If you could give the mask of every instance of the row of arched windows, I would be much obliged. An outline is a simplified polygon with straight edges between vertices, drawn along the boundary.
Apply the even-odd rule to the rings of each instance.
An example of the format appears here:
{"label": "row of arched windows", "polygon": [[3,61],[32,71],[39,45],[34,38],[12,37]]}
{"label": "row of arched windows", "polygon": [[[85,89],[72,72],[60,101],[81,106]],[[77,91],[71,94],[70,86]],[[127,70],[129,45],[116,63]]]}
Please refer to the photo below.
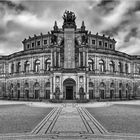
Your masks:
{"label": "row of arched windows", "polygon": [[[89,87],[90,89],[94,88],[94,83],[93,82],[89,82]],[[105,88],[106,86],[104,82],[101,82],[99,87],[101,88]],[[110,88],[115,88],[115,84],[113,82],[111,83],[110,84]],[[123,88],[123,84],[121,83],[119,83],[119,89],[122,89]],[[126,85],[126,89],[130,89],[130,85],[127,83]]]}
{"label": "row of arched windows", "polygon": [[[124,66],[122,62],[118,62],[118,72],[121,73],[126,72],[124,73],[129,73],[129,67],[127,63],[126,63]],[[106,72],[106,66],[105,61],[101,59],[101,61],[100,59],[98,63],[99,65],[99,71],[102,72]],[[89,67],[89,71],[95,71],[95,62],[91,59],[89,59],[88,66]],[[109,71],[113,73],[113,72],[117,71],[115,68],[115,62],[114,61],[110,61],[109,64]],[[123,71],[123,67],[125,67],[125,71]]]}
{"label": "row of arched windows", "polygon": [[[9,97],[14,98],[12,97],[20,98],[21,97],[21,93],[20,95],[21,92],[20,85],[21,87],[20,83],[18,83],[14,86],[12,82],[10,85],[10,90]],[[40,84],[37,82],[35,82],[33,86],[34,92],[34,94],[32,98],[38,99],[40,96]],[[45,86],[45,90],[44,97],[46,99],[50,99],[50,82],[46,82],[44,86]],[[22,95],[22,98],[24,96],[24,98],[30,98],[29,91],[29,84],[27,81],[24,85],[24,95]],[[18,89],[15,91],[13,90]]]}
{"label": "row of arched windows", "polygon": [[[124,86],[122,83],[119,83],[119,89],[118,87],[119,90],[119,94],[117,95],[120,99],[123,98],[121,97],[130,98],[130,96],[131,86],[127,83],[126,82],[125,89],[123,92]],[[105,99],[106,98],[106,94],[105,90],[106,88],[106,84],[103,82],[101,82],[99,88],[100,86],[99,91],[99,95],[101,99]],[[93,82],[89,82],[89,97],[90,99],[94,99],[95,97],[94,89],[94,85]],[[115,97],[116,97],[115,92],[115,85],[112,81],[112,83],[110,83],[110,97],[111,99]]]}
{"label": "row of arched windows", "polygon": [[[44,86],[47,88],[50,88],[50,82],[46,82]],[[27,81],[24,85],[25,88],[29,88],[29,83]],[[40,87],[40,84],[37,82],[35,82],[34,87]],[[21,84],[20,86],[20,83],[16,83],[18,84],[14,85],[18,88],[20,88]],[[10,87],[12,90],[14,86],[13,83],[11,83]]]}
{"label": "row of arched windows", "polygon": [[[11,64],[11,73],[15,73],[13,72],[20,73],[22,71],[21,68],[21,62],[17,62],[16,65],[16,67],[14,68],[14,63]],[[37,59],[36,61],[35,59],[33,66],[34,64],[33,69],[34,72],[39,72],[41,68],[41,65],[39,64],[41,64],[39,59]],[[31,63],[29,61],[25,61],[24,64],[24,72],[29,72],[30,71],[30,67]],[[50,59],[47,59],[44,63],[45,65],[44,70],[46,71],[50,71],[50,63],[51,65]],[[15,69],[16,68],[16,71]]]}

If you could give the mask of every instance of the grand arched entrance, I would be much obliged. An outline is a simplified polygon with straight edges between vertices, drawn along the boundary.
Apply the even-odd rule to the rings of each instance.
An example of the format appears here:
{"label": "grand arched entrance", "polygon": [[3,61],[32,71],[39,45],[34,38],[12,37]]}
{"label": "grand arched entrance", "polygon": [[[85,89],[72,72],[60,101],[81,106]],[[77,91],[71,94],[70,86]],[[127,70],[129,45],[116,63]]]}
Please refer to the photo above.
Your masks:
{"label": "grand arched entrance", "polygon": [[65,80],[64,80],[63,84],[63,88],[64,98],[67,100],[71,100],[75,99],[76,93],[76,84],[75,80],[74,80],[70,78],[69,78]]}

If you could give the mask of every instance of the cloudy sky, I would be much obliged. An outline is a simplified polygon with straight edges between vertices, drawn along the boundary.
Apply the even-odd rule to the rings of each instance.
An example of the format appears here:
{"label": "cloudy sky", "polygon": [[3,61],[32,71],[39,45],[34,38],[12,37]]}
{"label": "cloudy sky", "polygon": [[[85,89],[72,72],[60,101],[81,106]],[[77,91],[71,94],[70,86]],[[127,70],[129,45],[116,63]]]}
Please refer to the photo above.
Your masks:
{"label": "cloudy sky", "polygon": [[62,27],[63,22],[62,17],[65,10],[70,10],[76,13],[76,23],[80,28],[82,20],[85,20],[86,29],[90,31],[94,34],[98,33],[101,34],[106,34],[106,36],[110,36],[117,41],[116,46],[116,50],[124,52],[131,54],[140,55],[140,1],[136,0],[54,0],[38,1],[32,0],[28,1],[14,0],[5,0],[0,2],[0,55],[5,55],[22,50],[22,40],[30,36],[34,36],[34,34],[46,33],[52,29],[55,19],[57,22],[59,27]]}

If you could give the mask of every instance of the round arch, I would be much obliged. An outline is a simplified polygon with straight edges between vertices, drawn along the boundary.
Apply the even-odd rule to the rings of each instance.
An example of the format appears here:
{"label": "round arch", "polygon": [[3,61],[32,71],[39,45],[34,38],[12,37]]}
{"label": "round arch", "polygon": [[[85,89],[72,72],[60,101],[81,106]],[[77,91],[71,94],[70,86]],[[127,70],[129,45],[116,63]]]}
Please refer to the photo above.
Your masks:
{"label": "round arch", "polygon": [[105,99],[105,90],[106,86],[104,82],[101,82],[100,85],[99,94],[100,92],[100,97],[101,99]]}
{"label": "round arch", "polygon": [[34,87],[33,85],[34,89],[34,98],[37,99],[40,97],[40,86],[38,82],[35,82]]}
{"label": "round arch", "polygon": [[45,90],[44,97],[46,99],[50,99],[50,81],[47,81],[45,84],[45,88],[44,86]]}
{"label": "round arch", "polygon": [[64,98],[67,100],[72,100],[76,98],[75,95],[76,97],[76,81],[74,79],[70,78],[66,79],[63,81],[63,90]]}
{"label": "round arch", "polygon": [[89,84],[89,99],[94,99],[95,98],[94,89],[94,83],[90,81]]}
{"label": "round arch", "polygon": [[114,82],[111,82],[110,85],[110,98],[112,99],[113,98],[115,94],[114,95],[115,90],[115,86]]}
{"label": "round arch", "polygon": [[28,99],[29,97],[29,83],[27,81],[24,85],[24,97]]}

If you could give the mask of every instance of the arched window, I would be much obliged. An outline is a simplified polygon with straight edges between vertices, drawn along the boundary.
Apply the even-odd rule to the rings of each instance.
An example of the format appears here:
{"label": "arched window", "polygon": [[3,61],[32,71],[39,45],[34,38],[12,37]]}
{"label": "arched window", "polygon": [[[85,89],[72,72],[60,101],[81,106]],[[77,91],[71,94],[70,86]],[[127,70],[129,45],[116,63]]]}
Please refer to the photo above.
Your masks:
{"label": "arched window", "polygon": [[17,64],[17,73],[20,73],[21,71],[21,63],[19,61]]}
{"label": "arched window", "polygon": [[94,61],[91,59],[89,59],[88,65],[89,71],[94,71],[95,67],[94,69],[95,64],[94,66]]}
{"label": "arched window", "polygon": [[13,75],[14,71],[14,64],[12,62],[11,67],[11,72]]}
{"label": "arched window", "polygon": [[106,83],[102,82],[100,84],[100,89],[99,90],[100,94],[100,98],[103,99],[105,98],[105,84]]}
{"label": "arched window", "polygon": [[94,86],[93,82],[89,82],[89,99],[94,99],[95,98],[94,91]]}
{"label": "arched window", "polygon": [[129,93],[129,84],[127,82],[126,87],[126,98],[128,98],[128,93],[129,95],[128,91]]}
{"label": "arched window", "polygon": [[25,72],[29,72],[29,69],[30,65],[29,61],[26,61],[24,64],[24,68]]}
{"label": "arched window", "polygon": [[10,86],[11,95],[10,95],[13,99],[14,90],[14,86],[12,82]]}
{"label": "arched window", "polygon": [[29,83],[26,82],[24,85],[24,93],[25,91],[24,96],[25,98],[29,98]]}
{"label": "arched window", "polygon": [[84,91],[84,88],[82,87],[80,87],[79,90],[80,99],[84,99],[84,93],[85,95]]}
{"label": "arched window", "polygon": [[122,73],[123,71],[123,66],[121,62],[119,62],[118,65],[118,72]]}
{"label": "arched window", "polygon": [[125,67],[125,71],[127,75],[128,72],[128,64],[126,62]]}
{"label": "arched window", "polygon": [[34,64],[34,70],[35,72],[39,72],[40,70],[40,60],[36,60]]}
{"label": "arched window", "polygon": [[110,98],[112,99],[114,96],[114,85],[113,81],[110,85]]}
{"label": "arched window", "polygon": [[46,82],[45,86],[46,90],[45,88],[45,94],[44,95],[45,99],[50,99],[50,82]]}
{"label": "arched window", "polygon": [[50,71],[50,65],[51,63],[49,59],[48,58],[45,62],[45,71]]}
{"label": "arched window", "polygon": [[101,72],[105,72],[105,64],[103,60],[100,60],[99,63],[99,71]]}
{"label": "arched window", "polygon": [[114,72],[115,70],[115,65],[113,61],[110,61],[109,65],[110,71],[110,72]]}
{"label": "arched window", "polygon": [[37,99],[40,97],[40,86],[38,82],[35,82],[34,87],[34,98]]}
{"label": "arched window", "polygon": [[20,98],[20,83],[17,83],[17,98]]}

